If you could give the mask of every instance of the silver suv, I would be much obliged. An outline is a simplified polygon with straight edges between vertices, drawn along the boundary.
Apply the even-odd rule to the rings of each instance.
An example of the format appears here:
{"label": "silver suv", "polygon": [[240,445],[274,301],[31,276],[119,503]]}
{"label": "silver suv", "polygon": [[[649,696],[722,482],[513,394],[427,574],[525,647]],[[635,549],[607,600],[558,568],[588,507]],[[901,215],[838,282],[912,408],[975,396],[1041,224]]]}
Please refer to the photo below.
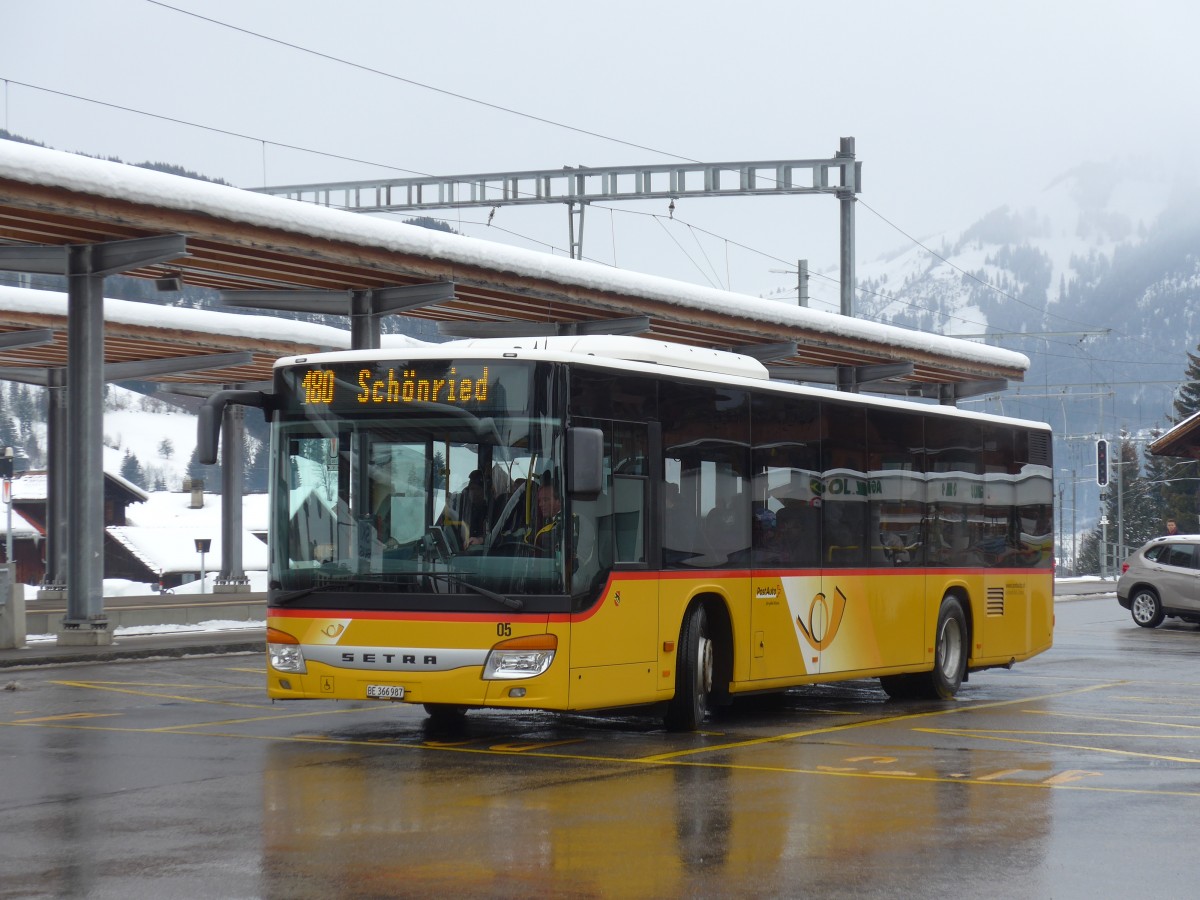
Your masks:
{"label": "silver suv", "polygon": [[1155,628],[1168,616],[1178,617],[1188,622],[1200,624],[1200,535],[1172,535],[1153,539],[1131,555],[1125,563],[1117,587],[1117,598],[1120,605],[1129,610],[1135,623],[1146,628]]}

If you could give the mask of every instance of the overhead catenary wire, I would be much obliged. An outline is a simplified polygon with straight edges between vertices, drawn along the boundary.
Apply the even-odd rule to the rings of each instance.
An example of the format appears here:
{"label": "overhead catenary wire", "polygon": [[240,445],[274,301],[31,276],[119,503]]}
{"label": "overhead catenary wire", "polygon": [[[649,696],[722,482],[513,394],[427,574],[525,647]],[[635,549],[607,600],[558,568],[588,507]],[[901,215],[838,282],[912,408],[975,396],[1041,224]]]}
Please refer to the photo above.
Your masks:
{"label": "overhead catenary wire", "polygon": [[[318,50],[176,6],[159,0],[145,0],[151,5],[302,53],[445,96],[583,135],[688,162],[699,162],[692,157],[612,136],[474,97]],[[9,82],[74,98],[194,127],[199,127],[232,136],[261,142],[263,149],[262,164],[265,178],[267,144],[302,152],[316,153],[331,158],[384,168],[425,177],[435,177],[428,173],[387,164],[377,163],[340,154],[326,153],[288,143],[273,141],[210,126],[200,126],[175,117],[141,111],[117,104],[94,100],[5,78],[6,97]],[[1075,324],[1087,324],[1060,314],[1041,309],[1017,297],[963,269],[925,245],[860,198],[855,199],[869,211],[908,240],[962,274],[1004,297],[1044,315]],[[952,321],[984,326],[988,324],[926,307],[891,295],[883,294],[856,286],[857,291]],[[717,285],[672,235],[674,243],[711,286]],[[737,242],[728,241],[734,245],[790,265],[787,261]],[[884,321],[881,316],[864,315],[869,320]],[[716,238],[727,240],[703,229],[699,230]],[[525,240],[535,240],[512,232]],[[547,246],[554,246],[543,241],[534,241]]]}
{"label": "overhead catenary wire", "polygon": [[[259,143],[264,149],[262,165],[266,168],[265,149],[268,145],[343,161],[372,166],[424,177],[436,177],[426,172],[385,163],[315,149],[166,115],[9,78],[4,78],[6,89],[9,83],[23,87],[152,118]],[[789,260],[716,233],[674,215],[664,217],[657,213],[617,208],[597,203],[596,208],[608,209],[612,213],[653,217],[689,262],[712,287],[718,286],[666,227],[664,218],[735,247],[785,265],[792,265]],[[858,285],[856,291],[951,321],[987,328],[988,323],[933,309],[893,295],[880,293]],[[958,267],[908,234],[863,202],[860,197],[859,202],[916,245],[984,286],[1033,309],[1037,309]],[[492,225],[498,230],[528,242],[570,255],[568,251],[548,241]],[[811,277],[823,279],[834,285],[840,285],[840,279],[813,270]],[[861,317],[870,321],[887,322],[883,316],[860,312]],[[833,302],[814,294],[813,299],[828,304]],[[1063,320],[1077,324],[1086,324],[1060,316]],[[587,256],[590,261],[603,262]]]}

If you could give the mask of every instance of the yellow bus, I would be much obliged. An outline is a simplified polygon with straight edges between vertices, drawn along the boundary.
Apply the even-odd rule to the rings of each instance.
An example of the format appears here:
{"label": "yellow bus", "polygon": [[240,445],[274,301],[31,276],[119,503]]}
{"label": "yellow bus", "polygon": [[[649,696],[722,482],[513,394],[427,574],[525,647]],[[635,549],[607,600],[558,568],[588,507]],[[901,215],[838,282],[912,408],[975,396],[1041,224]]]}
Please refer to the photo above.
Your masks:
{"label": "yellow bus", "polygon": [[695,729],[712,709],[747,694],[775,692],[811,683],[877,677],[890,696],[952,698],[971,671],[1014,664],[1051,647],[1053,626],[1051,434],[1045,424],[772,380],[764,365],[745,356],[632,337],[580,336],[456,341],[427,348],[336,352],[279,360],[271,393],[238,392],[215,395],[200,418],[215,454],[215,427],[228,401],[262,406],[272,422],[267,691],[272,698],[366,700],[420,704],[433,717],[455,718],[472,708],[581,710],[657,705],[671,729]]}

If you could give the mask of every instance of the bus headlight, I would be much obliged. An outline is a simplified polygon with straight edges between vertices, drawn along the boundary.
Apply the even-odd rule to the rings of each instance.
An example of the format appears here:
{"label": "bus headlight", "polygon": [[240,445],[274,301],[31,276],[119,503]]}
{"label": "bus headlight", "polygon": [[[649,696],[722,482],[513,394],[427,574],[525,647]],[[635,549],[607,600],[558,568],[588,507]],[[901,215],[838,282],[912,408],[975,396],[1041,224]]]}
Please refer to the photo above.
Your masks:
{"label": "bus headlight", "polygon": [[550,667],[557,649],[557,636],[550,634],[542,634],[511,639],[495,645],[490,652],[486,660],[482,677],[486,680],[518,679],[534,677],[543,673]]}
{"label": "bus headlight", "polygon": [[268,657],[271,667],[278,671],[299,674],[306,674],[306,665],[302,649],[297,639],[293,636],[277,629],[268,627],[266,635]]}

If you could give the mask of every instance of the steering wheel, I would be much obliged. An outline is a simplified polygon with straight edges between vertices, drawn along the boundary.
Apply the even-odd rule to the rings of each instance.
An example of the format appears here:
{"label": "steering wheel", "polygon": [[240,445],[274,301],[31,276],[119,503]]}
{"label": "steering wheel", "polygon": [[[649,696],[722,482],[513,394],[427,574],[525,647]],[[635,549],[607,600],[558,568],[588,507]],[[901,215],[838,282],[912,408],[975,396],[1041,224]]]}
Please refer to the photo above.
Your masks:
{"label": "steering wheel", "polygon": [[490,554],[500,556],[523,557],[540,557],[546,555],[546,551],[542,548],[531,542],[526,541],[518,537],[507,537],[492,546]]}

